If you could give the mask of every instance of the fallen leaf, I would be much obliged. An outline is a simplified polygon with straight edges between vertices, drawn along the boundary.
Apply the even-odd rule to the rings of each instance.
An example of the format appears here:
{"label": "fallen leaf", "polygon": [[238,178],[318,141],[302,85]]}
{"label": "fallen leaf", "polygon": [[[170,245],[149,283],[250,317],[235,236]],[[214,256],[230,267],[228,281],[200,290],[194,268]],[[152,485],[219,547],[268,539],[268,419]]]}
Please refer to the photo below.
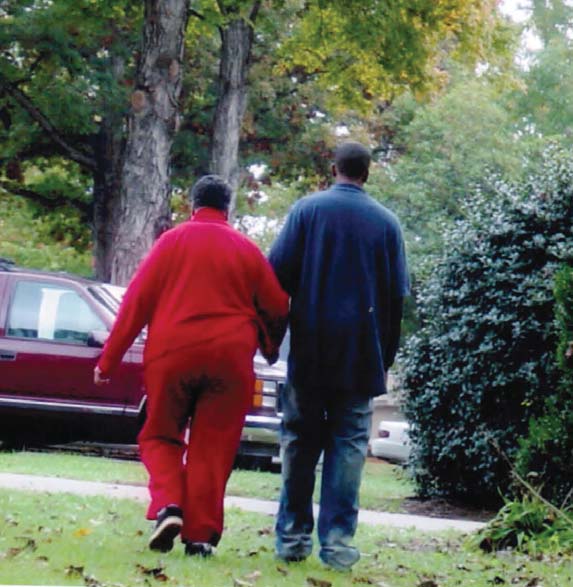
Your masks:
{"label": "fallen leaf", "polygon": [[527,587],[541,587],[540,579],[536,577],[534,577],[524,586]]}
{"label": "fallen leaf", "polygon": [[377,585],[378,583],[369,577],[357,576],[352,579],[352,583],[359,584]]}
{"label": "fallen leaf", "polygon": [[424,580],[417,586],[420,587],[439,587],[437,583],[435,581],[431,580]]}
{"label": "fallen leaf", "polygon": [[27,550],[34,551],[38,548],[37,547],[36,541],[28,536],[19,536],[16,538],[23,540],[25,540],[25,543],[21,550]]}
{"label": "fallen leaf", "polygon": [[253,587],[253,584],[247,581],[235,578],[233,578],[233,583],[234,587]]}
{"label": "fallen leaf", "polygon": [[307,584],[308,584],[314,587],[332,587],[332,583],[329,581],[324,580],[315,578],[313,577],[307,577],[306,580]]}
{"label": "fallen leaf", "polygon": [[92,530],[88,528],[79,528],[72,534],[76,537],[84,537],[90,535],[92,532]]}
{"label": "fallen leaf", "polygon": [[262,553],[268,552],[268,548],[267,547],[263,545],[256,549],[253,549],[247,552],[247,556],[250,557],[256,556]]}
{"label": "fallen leaf", "polygon": [[257,570],[256,570],[244,576],[244,578],[248,581],[257,581],[260,577],[261,579],[262,575],[261,571]]}
{"label": "fallen leaf", "polygon": [[24,550],[23,548],[15,547],[10,547],[2,556],[2,558],[13,558],[18,555]]}
{"label": "fallen leaf", "polygon": [[257,532],[259,536],[263,536],[270,535],[272,534],[273,530],[271,527],[267,527],[261,529]]}
{"label": "fallen leaf", "polygon": [[506,582],[503,578],[499,576],[496,576],[492,579],[488,580],[488,583],[491,583],[495,585],[505,584]]}
{"label": "fallen leaf", "polygon": [[277,566],[276,569],[280,574],[284,576],[288,576],[288,570],[283,567],[279,566]]}
{"label": "fallen leaf", "polygon": [[84,568],[83,566],[78,566],[70,565],[65,569],[65,573],[67,576],[74,577],[81,577],[83,576]]}
{"label": "fallen leaf", "polygon": [[164,567],[146,567],[140,564],[136,564],[137,570],[144,575],[153,577],[156,580],[162,582],[166,582],[170,579],[164,572]]}
{"label": "fallen leaf", "polygon": [[101,587],[101,583],[92,575],[89,575],[84,577],[84,584],[88,587]]}
{"label": "fallen leaf", "polygon": [[48,562],[49,560],[47,556],[38,556],[36,559],[36,561],[41,562]]}

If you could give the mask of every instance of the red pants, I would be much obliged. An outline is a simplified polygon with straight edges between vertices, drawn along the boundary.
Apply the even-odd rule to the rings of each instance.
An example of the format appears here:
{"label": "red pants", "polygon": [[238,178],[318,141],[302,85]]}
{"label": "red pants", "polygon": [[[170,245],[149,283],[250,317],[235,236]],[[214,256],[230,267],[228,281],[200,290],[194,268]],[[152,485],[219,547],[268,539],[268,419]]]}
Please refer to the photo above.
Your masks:
{"label": "red pants", "polygon": [[[149,486],[151,501],[147,514],[147,519],[155,519],[160,509],[171,504],[179,505],[183,509],[184,521],[181,537],[184,541],[217,543],[223,531],[223,504],[225,489],[239,444],[245,416],[251,405],[255,378],[253,370],[254,344],[242,337],[213,348],[187,349],[170,354],[147,365],[145,369],[145,380],[148,397],[146,421],[138,437],[141,458],[149,473]],[[185,443],[185,432],[190,418],[190,428],[187,447]]]}

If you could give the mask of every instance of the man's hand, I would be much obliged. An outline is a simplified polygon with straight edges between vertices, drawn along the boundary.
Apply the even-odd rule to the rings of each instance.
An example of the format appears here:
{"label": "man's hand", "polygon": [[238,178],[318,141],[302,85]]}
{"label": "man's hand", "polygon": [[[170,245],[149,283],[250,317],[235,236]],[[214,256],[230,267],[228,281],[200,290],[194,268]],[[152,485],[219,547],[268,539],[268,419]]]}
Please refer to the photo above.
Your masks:
{"label": "man's hand", "polygon": [[100,369],[97,365],[94,370],[94,381],[95,385],[99,386],[110,383],[110,378],[108,377],[103,377]]}

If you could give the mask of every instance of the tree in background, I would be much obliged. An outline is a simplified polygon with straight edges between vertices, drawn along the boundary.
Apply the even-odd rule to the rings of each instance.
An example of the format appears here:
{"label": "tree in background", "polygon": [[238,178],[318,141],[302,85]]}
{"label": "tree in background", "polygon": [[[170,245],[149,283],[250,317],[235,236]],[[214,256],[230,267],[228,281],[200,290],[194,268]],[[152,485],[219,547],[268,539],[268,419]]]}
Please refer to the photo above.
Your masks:
{"label": "tree in background", "polygon": [[[262,0],[249,1],[246,7],[239,2],[232,4],[219,0],[217,4],[224,21],[218,28],[221,38],[216,109],[214,115],[210,154],[210,171],[222,177],[230,183],[233,193],[231,204],[231,213],[234,212],[239,184],[239,144],[243,120],[247,105],[247,83],[254,37],[255,22],[261,8]],[[240,13],[246,9],[246,15]]]}
{"label": "tree in background", "polygon": [[459,70],[453,74],[452,84],[446,92],[428,104],[419,104],[410,93],[397,100],[381,119],[392,135],[391,151],[385,154],[387,162],[373,178],[372,193],[392,208],[400,217],[406,233],[410,266],[418,281],[423,280],[432,270],[436,255],[441,253],[443,245],[443,234],[446,227],[463,216],[466,202],[475,188],[482,187],[487,196],[487,185],[492,174],[510,179],[517,179],[523,172],[524,146],[514,134],[514,121],[504,104],[504,95],[496,81],[484,76],[477,78]]}
{"label": "tree in background", "polygon": [[[26,174],[29,168],[50,168],[57,155],[59,165],[69,167],[68,176],[81,175],[90,185],[81,198],[88,203],[94,230],[95,270],[99,278],[125,281],[131,268],[119,269],[125,264],[133,267],[153,237],[166,225],[169,193],[164,187],[174,123],[181,67],[180,56],[156,54],[155,73],[141,74],[151,53],[144,47],[136,60],[137,37],[144,18],[138,5],[117,0],[38,2],[28,0],[2,3],[0,79],[5,137],[12,147],[9,156],[4,158],[5,188],[26,197],[32,192]],[[303,80],[329,96],[323,103],[347,103],[347,107],[361,107],[368,103],[377,104],[388,93],[396,94],[409,86],[421,89],[442,76],[434,66],[438,45],[446,43],[462,54],[479,56],[497,22],[494,0],[427,3],[421,0],[406,11],[399,2],[384,8],[377,1],[351,5],[340,3],[261,2],[260,12],[279,22],[287,5],[297,13],[297,19],[284,28],[286,37],[280,42],[252,28],[258,2],[230,1],[220,2],[207,15],[219,18],[217,29],[226,30],[236,20],[247,24],[248,37],[268,44],[257,50],[277,56],[265,62],[274,67],[266,72],[267,81],[279,75],[290,79],[295,95]],[[145,86],[153,77],[171,83],[172,111],[155,112],[157,123],[162,116],[166,119],[161,154],[153,167],[140,172],[134,162],[146,150],[145,141],[136,132],[146,105],[153,105]],[[141,181],[147,173],[158,181],[152,216],[146,216],[145,235],[139,233],[137,203],[145,200],[147,185]],[[129,115],[131,134],[126,152],[124,128]],[[278,153],[286,147],[279,137],[270,153]],[[313,111],[314,104],[302,104],[292,112]],[[137,242],[124,242],[124,236],[138,234]],[[178,169],[183,167],[182,149],[178,149]],[[173,13],[181,22],[186,16],[180,10]],[[214,79],[212,71],[206,70],[200,76]],[[242,72],[250,60],[242,59],[239,64]],[[180,35],[184,27],[173,25],[172,30]],[[166,0],[148,6],[170,6]],[[153,37],[143,36],[148,43],[159,41]],[[271,93],[266,106],[274,107]],[[323,152],[315,158],[324,160],[328,154]],[[261,120],[255,112],[249,120]],[[204,134],[210,137],[215,124]],[[148,8],[147,17],[157,13]]]}
{"label": "tree in background", "polygon": [[533,0],[531,17],[529,27],[541,42],[541,48],[528,55],[529,63],[527,68],[522,74],[524,90],[515,95],[510,107],[515,108],[521,133],[531,141],[542,143],[547,140],[570,146],[573,142],[573,41],[570,37],[570,32],[573,25],[573,5],[563,0],[554,0],[547,2],[540,0]]}
{"label": "tree in background", "polygon": [[554,393],[559,378],[554,359],[557,339],[553,318],[554,309],[553,278],[562,263],[573,264],[573,160],[567,152],[548,149],[540,173],[514,187],[502,182],[497,184],[494,198],[477,195],[465,216],[446,237],[443,258],[417,296],[421,328],[407,343],[403,357],[405,400],[405,414],[410,423],[413,446],[412,466],[420,494],[445,496],[486,503],[496,503],[510,485],[510,477],[502,453],[512,460],[516,456],[520,439],[527,434],[530,419],[543,413],[547,396]]}
{"label": "tree in background", "polygon": [[181,89],[184,41],[188,15],[189,0],[145,0],[142,52],[139,57],[134,88],[130,98],[130,108],[127,120],[127,133],[121,177],[121,189],[116,206],[117,216],[113,219],[115,226],[113,233],[112,256],[110,279],[112,283],[127,284],[137,267],[142,257],[151,247],[156,238],[171,225],[170,199],[171,195],[170,159],[172,142],[180,123],[179,100]]}
{"label": "tree in background", "polygon": [[84,229],[92,225],[95,274],[104,280],[111,277],[112,246],[120,191],[124,141],[124,122],[129,89],[133,82],[138,32],[141,28],[142,14],[139,4],[118,0],[91,2],[86,0],[39,3],[33,0],[3,1],[0,11],[0,135],[4,149],[0,155],[1,187],[5,192],[23,197],[35,203],[36,215],[46,209],[78,209]]}

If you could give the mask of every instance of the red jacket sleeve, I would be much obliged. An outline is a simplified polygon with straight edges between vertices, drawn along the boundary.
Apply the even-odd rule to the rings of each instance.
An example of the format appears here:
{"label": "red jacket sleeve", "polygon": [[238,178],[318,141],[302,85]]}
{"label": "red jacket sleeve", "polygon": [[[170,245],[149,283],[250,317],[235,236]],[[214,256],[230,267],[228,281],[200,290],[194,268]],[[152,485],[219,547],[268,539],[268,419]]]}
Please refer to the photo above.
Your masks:
{"label": "red jacket sleeve", "polygon": [[265,257],[260,253],[258,277],[256,284],[255,303],[259,320],[259,347],[264,357],[272,365],[278,358],[279,348],[286,330],[289,310],[289,297],[281,287],[272,267]]}
{"label": "red jacket sleeve", "polygon": [[108,376],[120,363],[124,355],[143,328],[151,319],[161,285],[168,247],[167,232],[156,241],[156,242],[147,256],[141,263],[129,285],[123,299],[116,319],[101,356],[98,362],[98,366],[104,376]]}

